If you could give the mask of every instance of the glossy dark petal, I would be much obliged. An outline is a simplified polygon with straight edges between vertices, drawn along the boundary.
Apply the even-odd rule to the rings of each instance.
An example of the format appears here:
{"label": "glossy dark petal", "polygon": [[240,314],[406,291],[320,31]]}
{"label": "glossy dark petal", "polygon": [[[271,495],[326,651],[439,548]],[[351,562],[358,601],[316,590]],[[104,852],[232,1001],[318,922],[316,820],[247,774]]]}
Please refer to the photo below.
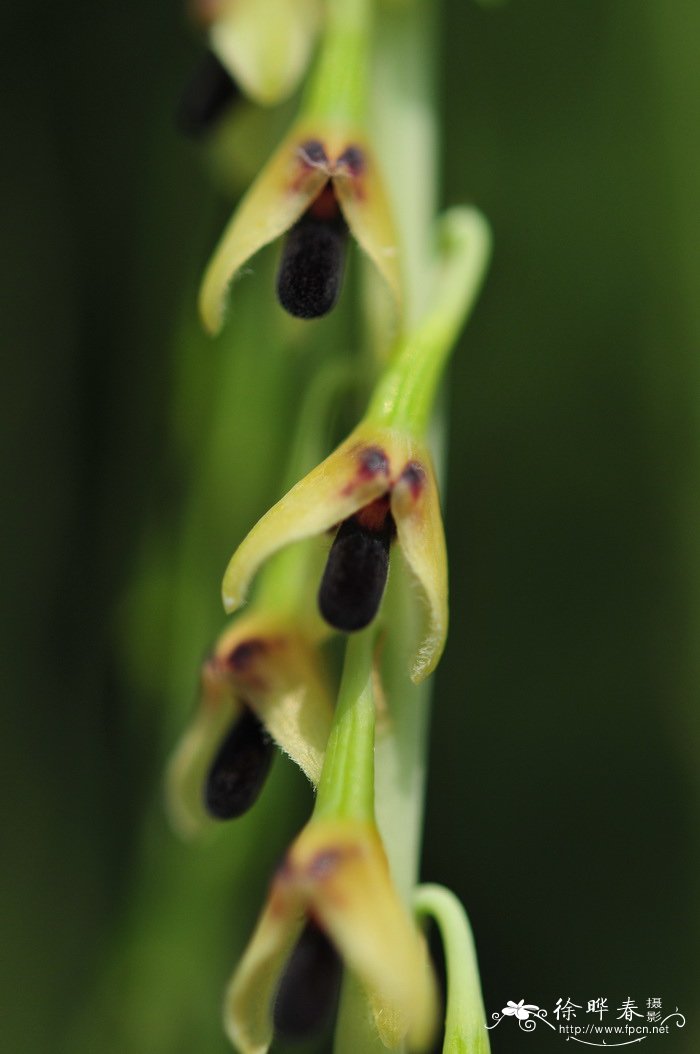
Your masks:
{"label": "glossy dark petal", "polygon": [[179,130],[185,135],[196,138],[210,131],[227,110],[240,96],[240,90],[227,70],[213,53],[207,52],[193,73],[181,96],[176,115],[176,123]]}
{"label": "glossy dark petal", "polygon": [[204,790],[204,799],[207,810],[214,819],[226,820],[241,816],[255,803],[261,791],[270,768],[274,753],[274,745],[264,727],[252,711],[247,708],[231,728],[221,746],[210,768]]}
{"label": "glossy dark petal", "polygon": [[289,960],[278,990],[273,1014],[275,1030],[285,1039],[293,1041],[302,1041],[316,1036],[329,1024],[336,1009],[342,973],[342,963],[333,945],[315,923],[308,922]]}
{"label": "glossy dark petal", "polygon": [[380,530],[369,530],[353,517],[341,523],[330,551],[319,590],[318,601],[322,616],[330,625],[341,631],[350,632],[362,629],[372,621],[379,608],[387,580],[393,522]]}
{"label": "glossy dark petal", "polygon": [[277,293],[281,306],[295,317],[306,319],[316,318],[326,314],[335,306],[340,293],[344,269],[348,228],[341,216],[325,220],[306,213],[290,231],[286,237],[277,278]]}

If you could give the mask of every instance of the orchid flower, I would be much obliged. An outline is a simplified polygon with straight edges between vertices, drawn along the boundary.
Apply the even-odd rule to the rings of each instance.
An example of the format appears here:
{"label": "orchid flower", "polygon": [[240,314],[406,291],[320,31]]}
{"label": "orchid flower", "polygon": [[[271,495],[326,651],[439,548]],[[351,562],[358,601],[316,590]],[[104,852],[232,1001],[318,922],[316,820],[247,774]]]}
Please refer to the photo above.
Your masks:
{"label": "orchid flower", "polygon": [[186,837],[196,835],[213,819],[231,819],[247,811],[258,797],[271,763],[275,744],[294,760],[314,784],[318,782],[332,715],[328,686],[315,641],[290,619],[261,608],[237,620],[221,634],[210,657],[202,665],[198,707],[174,752],[168,768],[166,787],[169,810],[175,828]]}
{"label": "orchid flower", "polygon": [[367,11],[364,4],[350,3],[329,8],[327,27],[316,70],[293,127],[245,195],[225,231],[204,276],[200,296],[200,310],[206,329],[215,334],[221,328],[229,284],[247,261],[264,246],[287,233],[276,285],[280,302],[293,315],[307,319],[323,315],[333,307],[340,293],[347,237],[350,232],[384,278],[398,305],[401,293],[397,236],[379,168],[366,128]]}

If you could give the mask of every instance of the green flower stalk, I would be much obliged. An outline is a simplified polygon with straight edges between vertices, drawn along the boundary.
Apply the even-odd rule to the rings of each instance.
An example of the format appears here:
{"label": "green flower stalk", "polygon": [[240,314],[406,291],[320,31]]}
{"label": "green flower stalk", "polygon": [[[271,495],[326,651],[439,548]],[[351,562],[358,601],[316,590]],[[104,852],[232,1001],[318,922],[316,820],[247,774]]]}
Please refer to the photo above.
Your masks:
{"label": "green flower stalk", "polygon": [[488,1033],[484,1027],[486,1018],[481,991],[476,953],[470,924],[459,900],[448,889],[432,884],[418,887],[413,898],[413,905],[417,916],[436,921],[443,942],[448,982],[446,1001],[444,1054],[489,1054],[490,1047]]}

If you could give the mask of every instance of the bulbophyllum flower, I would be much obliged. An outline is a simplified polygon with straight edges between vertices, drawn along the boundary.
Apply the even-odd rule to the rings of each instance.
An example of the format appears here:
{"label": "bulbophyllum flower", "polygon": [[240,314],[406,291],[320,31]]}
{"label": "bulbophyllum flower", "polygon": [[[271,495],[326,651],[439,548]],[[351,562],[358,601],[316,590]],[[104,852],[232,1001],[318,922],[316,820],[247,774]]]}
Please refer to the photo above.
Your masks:
{"label": "bulbophyllum flower", "polygon": [[202,668],[199,705],[169,763],[166,781],[167,802],[174,827],[185,836],[194,836],[211,821],[238,817],[254,804],[264,784],[276,744],[296,762],[314,784],[318,782],[332,718],[330,698],[314,640],[290,619],[254,611],[225,630]]}
{"label": "bulbophyllum flower", "polygon": [[388,574],[390,546],[395,539],[427,602],[427,625],[413,664],[412,679],[419,682],[435,668],[444,647],[448,621],[446,548],[435,475],[426,445],[405,429],[389,428],[365,419],[333,453],[307,475],[260,519],[233,555],[223,580],[223,603],[229,613],[243,605],[251,582],[261,565],[279,549],[302,539],[336,529],[319,592],[319,607],[328,624],[343,631],[356,631],[369,624],[378,612]]}
{"label": "bulbophyllum flower", "polygon": [[334,817],[312,819],[294,842],[272,882],[268,900],[252,938],[228,988],[225,1003],[225,1022],[228,1035],[241,1054],[266,1054],[275,1031],[291,1039],[304,1039],[323,1025],[335,1006],[342,962],[357,977],[367,995],[384,1045],[395,1048],[404,1040],[410,1050],[425,1050],[433,1037],[437,1011],[436,988],[423,937],[393,887],[382,843],[371,821]]}
{"label": "bulbophyllum flower", "polygon": [[302,118],[287,136],[243,198],[223,236],[206,271],[200,294],[200,310],[206,329],[217,334],[222,324],[228,287],[238,270],[262,247],[288,232],[278,273],[277,290],[281,305],[296,317],[316,318],[330,311],[340,294],[348,231],[372,260],[399,304],[401,293],[397,240],[390,209],[376,161],[362,130],[344,121],[335,122],[327,118]]}
{"label": "bulbophyllum flower", "polygon": [[306,68],[321,20],[321,5],[319,0],[191,0],[190,5],[194,19],[206,28],[210,47],[247,95],[256,102],[266,105],[278,103],[293,92]]}

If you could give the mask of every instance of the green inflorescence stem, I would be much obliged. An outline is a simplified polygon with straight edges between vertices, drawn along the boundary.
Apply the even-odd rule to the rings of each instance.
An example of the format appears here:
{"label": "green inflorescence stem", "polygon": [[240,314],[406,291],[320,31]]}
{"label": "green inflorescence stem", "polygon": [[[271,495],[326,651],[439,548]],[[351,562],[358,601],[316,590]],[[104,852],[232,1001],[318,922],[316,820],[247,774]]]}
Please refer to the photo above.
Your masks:
{"label": "green inflorescence stem", "polygon": [[[423,313],[430,281],[431,233],[437,198],[436,173],[437,125],[434,98],[434,39],[437,4],[413,0],[395,7],[386,4],[377,15],[372,119],[376,142],[394,208],[405,265],[407,325],[413,324]],[[383,610],[389,630],[385,638],[381,665],[382,681],[389,708],[377,726],[375,751],[376,818],[388,854],[393,880],[408,904],[417,880],[423,812],[429,685],[414,686],[409,679],[409,641],[414,640],[419,612],[404,567],[394,565]],[[345,980],[335,1037],[334,1054],[378,1054],[385,1051],[369,1011],[366,997],[352,975]]]}
{"label": "green inflorescence stem", "polygon": [[372,627],[350,637],[347,644],[343,672],[333,725],[327,746],[314,814],[317,817],[328,817],[374,821],[374,759],[375,707],[372,684],[373,655],[376,630]]}
{"label": "green inflorescence stem", "polygon": [[366,110],[368,91],[368,71],[372,22],[372,0],[328,0],[326,16],[326,27],[320,54],[304,102],[303,110],[307,117],[355,125],[362,121]]}
{"label": "green inflorescence stem", "polygon": [[375,389],[367,417],[377,423],[407,430],[416,436],[424,435],[430,422],[438,388],[458,334],[477,296],[484,274],[490,251],[490,233],[486,221],[475,209],[453,208],[440,217],[438,228],[438,272],[434,279],[434,300],[417,328],[402,341],[391,363]]}

